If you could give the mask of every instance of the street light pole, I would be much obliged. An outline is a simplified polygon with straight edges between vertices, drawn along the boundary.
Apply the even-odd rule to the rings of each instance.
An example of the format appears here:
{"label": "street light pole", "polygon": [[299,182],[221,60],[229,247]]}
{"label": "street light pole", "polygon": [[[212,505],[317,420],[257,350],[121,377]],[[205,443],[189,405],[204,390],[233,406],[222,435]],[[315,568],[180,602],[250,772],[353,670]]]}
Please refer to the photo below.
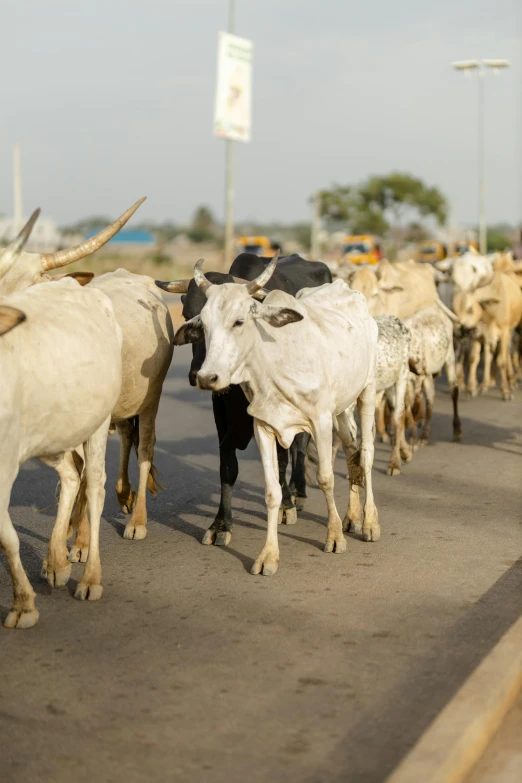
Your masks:
{"label": "street light pole", "polygon": [[478,76],[478,203],[479,247],[480,253],[484,255],[487,251],[486,195],[485,172],[485,102],[484,98],[485,84],[485,76],[488,68],[492,69],[494,74],[498,74],[501,69],[509,67],[509,61],[502,59],[485,59],[481,60],[472,60],[458,61],[451,63],[454,69],[461,71],[468,75],[476,71]]}
{"label": "street light pole", "polygon": [[[234,141],[227,138],[226,143],[225,191],[225,259],[226,269],[230,268],[233,260],[234,238]],[[228,27],[228,32],[232,34],[235,32],[235,0],[229,0]]]}

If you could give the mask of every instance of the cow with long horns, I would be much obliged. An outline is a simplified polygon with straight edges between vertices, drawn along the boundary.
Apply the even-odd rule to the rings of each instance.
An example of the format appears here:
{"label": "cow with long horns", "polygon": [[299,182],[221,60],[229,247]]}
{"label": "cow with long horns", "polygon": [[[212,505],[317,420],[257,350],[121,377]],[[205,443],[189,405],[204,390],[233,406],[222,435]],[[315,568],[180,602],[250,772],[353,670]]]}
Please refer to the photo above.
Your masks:
{"label": "cow with long horns", "polygon": [[[105,449],[111,414],[121,390],[121,334],[109,297],[95,288],[83,288],[73,279],[65,278],[59,281],[43,283],[0,299],[0,442],[0,547],[7,559],[13,582],[14,604],[3,623],[8,627],[29,628],[39,620],[33,591],[20,559],[18,537],[9,516],[10,493],[20,467],[28,459],[36,457],[55,469],[60,477],[61,489],[56,520],[46,561],[46,575],[51,585],[65,585],[71,573],[66,544],[67,529],[80,482],[71,451],[82,443],[85,461],[86,490],[91,528],[89,554],[84,572],[75,592],[76,599],[98,600],[102,593],[99,548],[99,529],[105,494]],[[24,270],[23,247],[38,216],[36,212],[17,238],[0,256],[0,283],[5,282],[5,274]]]}
{"label": "cow with long horns", "polygon": [[[123,511],[132,515],[124,531],[124,538],[143,539],[147,531],[146,491],[156,494],[159,484],[156,479],[153,461],[155,438],[155,421],[164,379],[172,358],[173,344],[173,329],[170,314],[152,278],[121,269],[95,278],[90,273],[72,273],[77,280],[101,291],[111,299],[116,317],[123,334],[122,357],[122,381],[121,392],[112,414],[112,424],[117,428],[121,442],[119,472],[116,487],[117,499]],[[0,279],[0,293],[7,293],[49,280],[55,281],[64,276],[50,276],[49,272],[79,260],[99,249],[123,227],[144,201],[145,197],[139,200],[109,226],[90,239],[73,248],[46,255],[22,252],[13,264],[5,255],[0,255],[0,270],[5,269],[5,274]],[[69,555],[71,562],[86,562],[90,537],[86,503],[85,480],[83,475],[71,522],[76,533]],[[130,452],[134,445],[137,454],[139,470],[139,484],[136,492],[131,488],[128,472]],[[83,459],[80,449],[74,456],[79,476],[83,471]]]}
{"label": "cow with long horns", "polygon": [[248,412],[254,417],[254,432],[260,451],[265,477],[265,496],[268,514],[267,542],[250,571],[255,574],[273,575],[277,570],[279,558],[277,533],[278,515],[282,494],[278,474],[276,440],[287,449],[298,432],[307,432],[314,438],[319,458],[318,482],[325,495],[328,509],[326,552],[345,552],[346,546],[342,523],[335,504],[332,462],[332,425],[339,432],[345,452],[349,453],[353,441],[347,410],[357,401],[361,422],[361,450],[351,458],[350,471],[358,473],[358,480],[367,487],[362,533],[365,540],[377,540],[380,534],[377,511],[373,497],[371,472],[374,452],[373,433],[375,409],[375,374],[377,343],[377,325],[370,315],[363,295],[353,291],[342,281],[300,291],[297,300],[283,291],[272,291],[260,303],[255,297],[267,284],[277,265],[277,256],[255,280],[242,284],[232,283],[215,286],[203,274],[200,260],[194,268],[194,280],[207,299],[200,314],[183,325],[176,334],[175,343],[180,344],[206,338],[206,358],[196,377],[199,387],[219,393],[233,384],[240,384],[249,402]]}
{"label": "cow with long horns", "polygon": [[[238,475],[238,463],[236,451],[246,449],[253,436],[253,420],[247,410],[248,402],[240,386],[231,384],[226,394],[212,394],[213,410],[219,442],[221,493],[220,504],[215,519],[204,535],[202,544],[229,545],[232,534],[232,491]],[[288,450],[277,443],[277,452],[282,498],[279,514],[279,520],[291,525],[297,521],[297,511],[302,509],[306,498],[305,457],[309,436],[303,433],[298,435],[290,449],[292,467],[290,483],[287,484]],[[324,263],[307,261],[295,254],[280,260],[266,284],[266,290],[256,290],[255,297],[262,300],[270,290],[281,290],[293,296],[302,288],[318,286],[331,282],[331,272]],[[205,282],[200,288],[194,278],[169,282],[156,281],[156,285],[169,292],[182,294],[183,316],[187,322],[197,317],[206,303]],[[250,253],[242,253],[235,259],[228,274],[209,272],[208,280],[215,285],[253,280],[265,270],[266,260]],[[198,373],[205,359],[206,347],[202,332],[198,331],[192,343],[193,356],[189,373],[189,382],[196,387]]]}

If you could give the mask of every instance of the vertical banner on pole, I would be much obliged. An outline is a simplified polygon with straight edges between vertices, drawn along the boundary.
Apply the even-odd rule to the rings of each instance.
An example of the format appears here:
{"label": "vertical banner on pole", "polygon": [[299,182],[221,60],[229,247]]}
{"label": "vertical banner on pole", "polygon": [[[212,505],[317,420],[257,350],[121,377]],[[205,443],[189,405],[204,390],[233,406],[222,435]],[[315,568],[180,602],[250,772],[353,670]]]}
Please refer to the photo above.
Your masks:
{"label": "vertical banner on pole", "polygon": [[253,46],[251,41],[228,33],[220,32],[219,37],[217,83],[214,120],[214,134],[218,137],[236,141],[249,142],[251,135],[252,95],[252,52]]}

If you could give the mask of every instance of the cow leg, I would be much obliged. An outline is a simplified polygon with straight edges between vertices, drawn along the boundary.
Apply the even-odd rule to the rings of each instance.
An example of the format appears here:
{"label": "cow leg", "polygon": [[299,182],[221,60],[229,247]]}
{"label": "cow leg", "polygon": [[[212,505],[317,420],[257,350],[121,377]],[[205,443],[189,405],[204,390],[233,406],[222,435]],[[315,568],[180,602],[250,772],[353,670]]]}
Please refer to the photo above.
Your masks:
{"label": "cow leg", "polygon": [[226,546],[230,543],[232,526],[232,491],[238,475],[238,462],[235,448],[220,448],[220,469],[221,495],[219,508],[215,519],[211,526],[206,531],[202,540],[202,544],[207,545],[214,544],[220,546]]}
{"label": "cow leg", "polygon": [[133,419],[117,422],[116,427],[119,435],[120,443],[120,450],[119,469],[116,487],[117,500],[124,514],[130,514],[135,504],[136,494],[131,487],[128,471],[130,454],[133,445],[135,428]]}
{"label": "cow leg", "polygon": [[491,342],[486,335],[484,342],[484,363],[483,378],[480,387],[480,393],[487,393],[492,385],[491,376],[491,369],[493,353]]}
{"label": "cow leg", "polygon": [[101,598],[103,590],[101,583],[101,566],[99,550],[99,534],[101,517],[105,498],[105,483],[106,479],[105,466],[105,460],[107,440],[110,417],[105,422],[91,437],[84,445],[86,492],[89,514],[90,532],[89,553],[82,578],[76,589],[74,597],[79,600],[97,600]]}
{"label": "cow leg", "polygon": [[512,399],[512,393],[508,377],[507,368],[508,370],[508,357],[510,342],[510,328],[504,328],[501,333],[500,338],[500,345],[497,360],[497,364],[500,374],[500,381],[502,398],[507,401]]}
{"label": "cow leg", "polygon": [[334,476],[332,464],[332,419],[331,415],[314,422],[314,438],[318,455],[318,462],[317,481],[324,494],[328,510],[327,537],[324,549],[326,553],[336,552],[341,553],[347,550],[346,540],[343,534],[343,525],[337,510],[334,497]]}
{"label": "cow leg", "polygon": [[422,434],[420,440],[420,445],[423,446],[428,444],[431,428],[431,423],[435,394],[435,390],[434,381],[432,375],[430,373],[424,377],[423,386],[425,401],[425,408],[426,410]]}
{"label": "cow leg", "polygon": [[373,495],[372,476],[372,471],[374,456],[374,432],[375,410],[375,385],[372,383],[364,389],[357,401],[361,426],[361,449],[360,464],[363,473],[366,492],[362,533],[363,541],[377,541],[380,537],[380,528],[378,520],[378,514]]}
{"label": "cow leg", "polygon": [[305,471],[307,450],[311,439],[310,433],[303,433],[296,435],[290,449],[292,464],[292,470],[290,482],[290,490],[295,498],[295,504],[298,511],[303,510],[307,496],[306,491],[306,478]]}
{"label": "cow leg", "polygon": [[38,622],[39,614],[35,606],[35,595],[21,562],[19,539],[8,512],[11,489],[17,474],[17,470],[15,466],[7,470],[2,464],[3,473],[0,488],[0,549],[6,557],[11,575],[13,587],[13,605],[4,622],[4,626],[8,628],[30,628]]}
{"label": "cow leg", "polygon": [[[401,468],[401,455],[407,461],[411,461],[411,452],[405,440],[405,398],[409,373],[409,368],[406,364],[403,368],[394,388],[395,393],[393,403],[393,420],[394,424],[393,447],[391,458],[388,466],[387,473],[391,476],[400,474]],[[389,391],[387,395],[390,408],[392,403]]]}
{"label": "cow leg", "polygon": [[147,409],[139,414],[139,433],[138,454],[139,482],[136,500],[132,515],[124,530],[123,538],[137,540],[145,538],[147,533],[147,509],[146,500],[148,487],[151,494],[156,494],[157,488],[153,463],[155,440],[155,421],[159,403],[159,399]]}
{"label": "cow leg", "polygon": [[276,440],[275,435],[267,430],[254,419],[254,433],[259,449],[264,472],[265,484],[265,498],[268,518],[266,543],[260,554],[256,559],[251,569],[251,573],[255,575],[262,573],[267,576],[275,574],[278,568],[279,557],[278,536],[278,518],[282,495],[278,474]]}
{"label": "cow leg", "polygon": [[[467,393],[471,396],[476,396],[478,387],[477,378],[477,369],[480,361],[481,351],[481,344],[479,340],[473,338],[470,354],[468,376]],[[485,356],[485,363],[486,361],[486,354]]]}
{"label": "cow leg", "polygon": [[283,448],[276,440],[276,446],[278,462],[279,480],[282,491],[282,500],[278,515],[279,523],[294,524],[297,522],[297,509],[292,498],[292,494],[287,482],[287,471],[289,459],[288,449]]}
{"label": "cow leg", "polygon": [[386,400],[385,402],[384,392],[378,392],[376,400],[376,430],[379,441],[383,443],[388,443],[390,439],[386,429],[385,410]]}
{"label": "cow leg", "polygon": [[80,562],[85,563],[87,559],[90,535],[90,529],[87,511],[86,484],[84,469],[84,459],[75,449],[72,454],[78,474],[80,477],[80,487],[76,497],[71,516],[71,527],[75,534],[75,538],[69,550],[69,554],[68,558],[70,562]]}
{"label": "cow leg", "polygon": [[42,574],[51,587],[57,587],[64,586],[69,579],[72,566],[68,559],[67,540],[67,535],[71,514],[80,485],[80,478],[71,452],[67,452],[59,456],[51,458],[44,458],[40,461],[55,469],[60,479],[60,492],[57,515],[50,541],[47,556],[43,563]]}
{"label": "cow leg", "polygon": [[[458,410],[459,390],[456,373],[454,347],[452,343],[450,343],[445,364],[445,370],[451,394],[453,406],[453,441],[456,442],[460,441],[462,432],[461,423]],[[480,352],[480,344],[479,346],[479,354]]]}
{"label": "cow leg", "polygon": [[359,486],[356,482],[356,470],[354,471],[360,459],[360,454],[357,448],[357,427],[354,416],[354,410],[353,406],[336,417],[337,427],[347,464],[347,476],[349,483],[349,503],[343,523],[343,530],[358,535],[362,534],[362,508],[359,491]]}

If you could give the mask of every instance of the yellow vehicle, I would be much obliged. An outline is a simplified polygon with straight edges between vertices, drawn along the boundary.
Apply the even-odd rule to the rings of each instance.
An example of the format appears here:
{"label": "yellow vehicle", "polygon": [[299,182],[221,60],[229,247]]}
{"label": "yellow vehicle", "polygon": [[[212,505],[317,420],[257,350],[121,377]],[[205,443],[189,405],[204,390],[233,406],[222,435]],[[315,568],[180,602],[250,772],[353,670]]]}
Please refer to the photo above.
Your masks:
{"label": "yellow vehicle", "polygon": [[236,253],[248,252],[260,256],[267,257],[271,257],[275,254],[276,250],[280,249],[280,245],[272,240],[265,236],[249,236],[245,237],[241,237],[236,240]]}
{"label": "yellow vehicle", "polygon": [[439,241],[432,240],[429,240],[419,243],[417,253],[417,261],[425,263],[432,263],[443,260],[447,257],[447,248],[445,244]]}
{"label": "yellow vehicle", "polygon": [[478,252],[478,246],[476,242],[472,242],[464,240],[455,242],[455,255],[462,255],[468,252]]}
{"label": "yellow vehicle", "polygon": [[348,261],[355,264],[366,264],[375,265],[381,260],[382,254],[379,241],[375,237],[368,235],[353,235],[346,236],[343,244],[342,255],[344,261]]}

